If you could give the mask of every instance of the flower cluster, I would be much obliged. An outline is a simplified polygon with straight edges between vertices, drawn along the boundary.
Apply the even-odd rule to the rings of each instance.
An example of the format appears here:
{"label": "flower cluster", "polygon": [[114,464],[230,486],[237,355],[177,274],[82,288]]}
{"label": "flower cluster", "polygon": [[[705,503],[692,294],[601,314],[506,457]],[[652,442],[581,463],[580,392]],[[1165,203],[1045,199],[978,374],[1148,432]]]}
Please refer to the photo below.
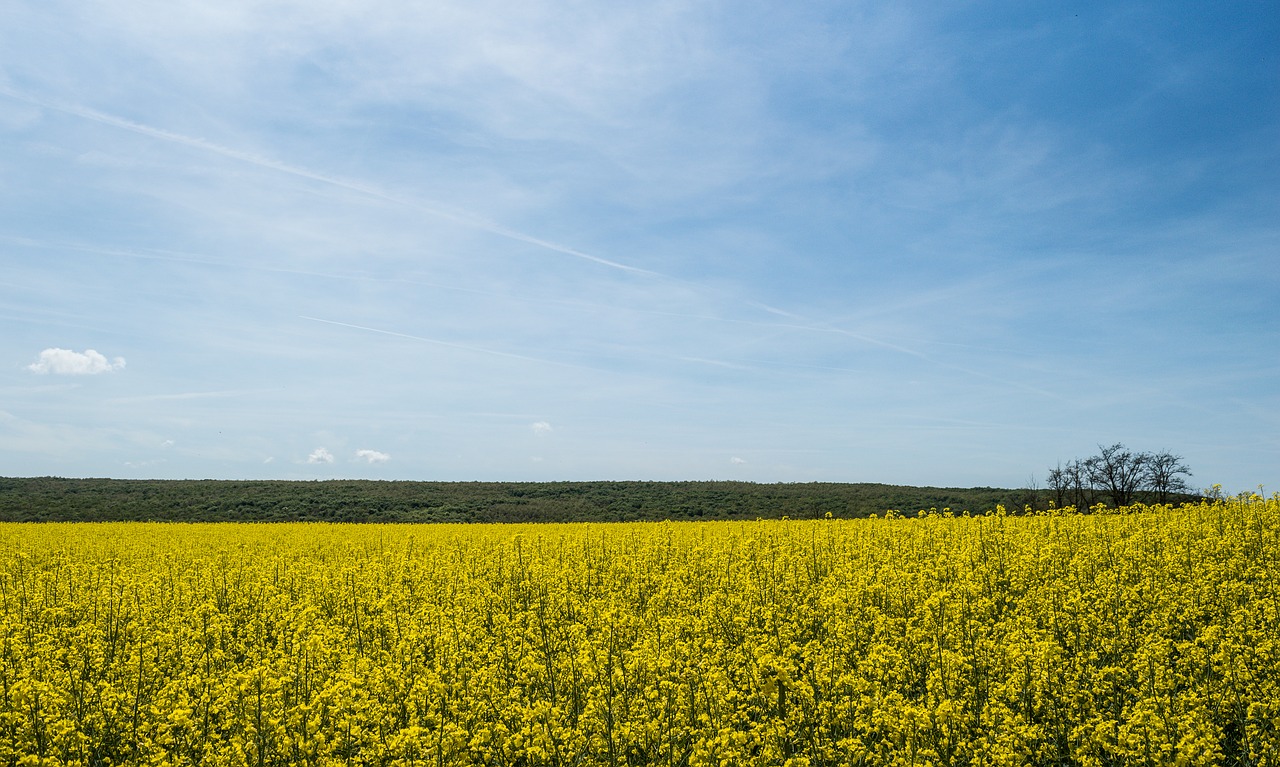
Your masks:
{"label": "flower cluster", "polygon": [[1132,507],[1119,514],[955,517],[944,512],[866,520],[498,526],[211,525],[120,524],[0,525],[0,765],[1014,765],[1275,765],[1280,756],[1280,499],[1253,496],[1185,506]]}

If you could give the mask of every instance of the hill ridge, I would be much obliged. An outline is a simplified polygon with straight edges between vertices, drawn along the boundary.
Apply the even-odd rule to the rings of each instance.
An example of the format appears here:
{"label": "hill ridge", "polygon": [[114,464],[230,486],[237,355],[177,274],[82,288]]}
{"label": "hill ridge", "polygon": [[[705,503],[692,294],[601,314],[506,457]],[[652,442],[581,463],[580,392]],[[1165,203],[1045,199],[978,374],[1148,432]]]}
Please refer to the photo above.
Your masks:
{"label": "hill ridge", "polygon": [[625,480],[518,482],[375,480],[361,479],[299,480],[163,480],[37,477],[33,478],[0,478],[0,521],[117,521],[140,520],[201,522],[220,521],[439,522],[552,522],[778,518],[863,517],[893,509],[914,513],[917,509],[941,508],[981,513],[998,505],[1019,509],[1044,498],[1033,491],[986,487],[956,488],[860,483],[819,482],[766,484],[741,481],[669,481]]}

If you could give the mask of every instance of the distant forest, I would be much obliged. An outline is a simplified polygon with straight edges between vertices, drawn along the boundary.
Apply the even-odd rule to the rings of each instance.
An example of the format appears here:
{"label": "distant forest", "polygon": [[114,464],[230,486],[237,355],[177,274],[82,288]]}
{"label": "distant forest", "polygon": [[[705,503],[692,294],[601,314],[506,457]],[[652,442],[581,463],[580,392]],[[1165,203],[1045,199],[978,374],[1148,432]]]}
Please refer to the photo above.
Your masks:
{"label": "distant forest", "polygon": [[981,514],[1002,504],[1012,512],[1048,506],[1050,493],[1032,489],[914,487],[864,483],[797,483],[596,481],[592,482],[430,482],[347,480],[319,481],[136,480],[45,478],[0,478],[0,521],[102,521],[275,522],[291,521],[416,523],[551,522],[789,518],[859,518],[894,510],[907,514],[932,508]]}

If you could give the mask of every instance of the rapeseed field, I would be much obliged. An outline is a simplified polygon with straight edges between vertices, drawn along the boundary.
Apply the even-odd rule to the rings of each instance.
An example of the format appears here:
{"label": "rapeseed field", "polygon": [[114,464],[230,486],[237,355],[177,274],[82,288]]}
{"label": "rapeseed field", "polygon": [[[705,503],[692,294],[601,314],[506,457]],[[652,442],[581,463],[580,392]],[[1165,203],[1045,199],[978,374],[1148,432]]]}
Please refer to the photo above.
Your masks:
{"label": "rapeseed field", "polygon": [[479,526],[88,524],[0,525],[0,765],[1099,765],[1276,765],[1280,758],[1280,499],[1252,496],[1173,508],[1138,506],[1107,513],[959,516],[944,512],[864,520]]}

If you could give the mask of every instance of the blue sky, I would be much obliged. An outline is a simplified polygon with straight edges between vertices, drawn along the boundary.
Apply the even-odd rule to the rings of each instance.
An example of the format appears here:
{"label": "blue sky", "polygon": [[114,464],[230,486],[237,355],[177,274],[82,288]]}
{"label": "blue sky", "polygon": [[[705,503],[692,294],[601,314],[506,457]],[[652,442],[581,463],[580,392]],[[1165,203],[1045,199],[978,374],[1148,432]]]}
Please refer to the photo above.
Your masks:
{"label": "blue sky", "polygon": [[697,2],[249,2],[16,0],[0,10],[0,475],[471,480],[723,479],[1017,486],[1106,442],[1183,454],[1198,486],[1280,489],[1280,12],[1275,2],[1025,4]]}

